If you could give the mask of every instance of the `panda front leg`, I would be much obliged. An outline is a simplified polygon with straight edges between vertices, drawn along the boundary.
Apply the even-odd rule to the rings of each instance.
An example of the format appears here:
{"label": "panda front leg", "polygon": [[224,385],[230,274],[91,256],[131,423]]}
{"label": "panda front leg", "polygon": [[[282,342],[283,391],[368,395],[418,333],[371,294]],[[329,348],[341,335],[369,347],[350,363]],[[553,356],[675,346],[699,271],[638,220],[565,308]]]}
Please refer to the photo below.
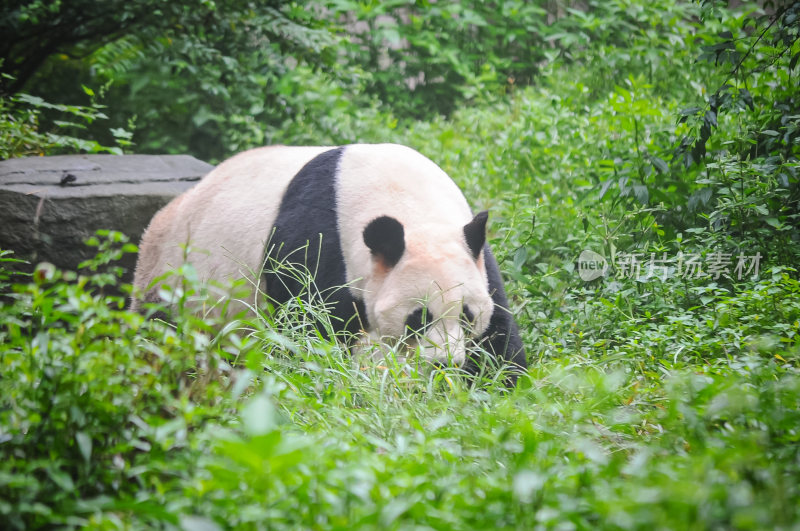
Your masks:
{"label": "panda front leg", "polygon": [[502,363],[512,366],[507,383],[512,386],[516,384],[517,377],[527,369],[527,359],[517,325],[509,308],[508,302],[498,264],[487,243],[484,247],[484,260],[488,280],[489,290],[494,303],[494,310],[490,319],[489,326],[480,341],[481,346],[487,351],[494,356],[498,364]]}

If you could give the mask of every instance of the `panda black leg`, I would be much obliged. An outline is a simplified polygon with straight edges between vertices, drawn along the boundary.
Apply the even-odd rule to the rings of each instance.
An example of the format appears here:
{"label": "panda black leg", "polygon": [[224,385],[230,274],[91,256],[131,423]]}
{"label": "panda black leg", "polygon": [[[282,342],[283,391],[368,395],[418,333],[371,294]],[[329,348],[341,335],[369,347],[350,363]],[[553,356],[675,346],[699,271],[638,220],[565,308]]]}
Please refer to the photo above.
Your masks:
{"label": "panda black leg", "polygon": [[[484,248],[484,257],[488,280],[489,288],[495,307],[487,330],[482,337],[482,346],[489,352],[494,355],[497,361],[508,364],[522,372],[528,367],[525,352],[516,322],[508,308],[508,302],[497,262],[487,244]],[[509,384],[514,386],[518,375],[513,373],[509,377]]]}

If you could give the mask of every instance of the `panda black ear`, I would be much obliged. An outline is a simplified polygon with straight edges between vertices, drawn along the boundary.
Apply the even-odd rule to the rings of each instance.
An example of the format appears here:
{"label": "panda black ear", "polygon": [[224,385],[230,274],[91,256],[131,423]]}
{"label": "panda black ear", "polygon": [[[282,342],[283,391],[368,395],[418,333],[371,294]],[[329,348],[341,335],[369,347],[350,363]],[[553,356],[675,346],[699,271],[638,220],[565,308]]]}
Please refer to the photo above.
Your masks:
{"label": "panda black ear", "polygon": [[387,216],[381,216],[370,222],[365,228],[363,232],[363,236],[364,242],[370,250],[373,257],[383,262],[386,267],[394,267],[403,255],[405,249],[404,234],[404,230],[402,224],[394,218]]}
{"label": "panda black ear", "polygon": [[488,218],[488,211],[483,211],[474,216],[473,220],[463,227],[465,237],[468,247],[472,253],[473,257],[477,260],[484,245],[486,240],[486,226]]}

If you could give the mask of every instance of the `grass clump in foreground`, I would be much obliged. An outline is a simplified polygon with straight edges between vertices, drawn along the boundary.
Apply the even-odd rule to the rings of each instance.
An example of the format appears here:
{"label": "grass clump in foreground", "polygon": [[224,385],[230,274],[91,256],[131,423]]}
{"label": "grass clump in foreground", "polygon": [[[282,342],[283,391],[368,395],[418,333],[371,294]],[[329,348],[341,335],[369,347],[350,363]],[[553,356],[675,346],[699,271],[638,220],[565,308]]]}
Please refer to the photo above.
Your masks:
{"label": "grass clump in foreground", "polygon": [[[412,366],[354,363],[342,346],[294,324],[298,308],[288,307],[248,322],[234,322],[220,329],[185,312],[177,315],[174,327],[122,310],[123,300],[100,295],[111,277],[90,269],[79,275],[40,265],[30,281],[4,272],[0,363],[0,519],[12,529],[53,525],[117,528],[160,526],[269,529],[328,528],[684,528],[729,527],[759,529],[794,525],[798,520],[800,393],[797,348],[756,325],[742,329],[739,320],[716,326],[716,336],[738,335],[742,349],[670,369],[652,345],[673,353],[691,333],[701,338],[714,309],[667,328],[646,327],[647,342],[625,339],[591,357],[580,355],[543,357],[510,392],[489,380],[466,380],[455,371],[418,371]],[[778,272],[753,285],[753,292],[730,304],[770,322],[780,312],[800,316],[798,283]],[[321,309],[312,309],[314,319],[325,318]]]}

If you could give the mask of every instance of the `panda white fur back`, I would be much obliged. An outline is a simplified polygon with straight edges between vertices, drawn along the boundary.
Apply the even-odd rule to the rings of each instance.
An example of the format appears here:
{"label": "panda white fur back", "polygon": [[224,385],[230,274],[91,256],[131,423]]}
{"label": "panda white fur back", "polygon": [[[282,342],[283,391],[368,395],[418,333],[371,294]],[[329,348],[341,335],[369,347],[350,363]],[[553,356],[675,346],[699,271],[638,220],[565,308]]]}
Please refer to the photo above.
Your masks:
{"label": "panda white fur back", "polygon": [[[243,277],[258,280],[264,257],[263,241],[268,238],[278,212],[282,195],[291,180],[307,162],[331,147],[299,147],[271,146],[246,151],[226,160],[209,173],[195,186],[176,198],[156,214],[142,237],[133,285],[146,295],[144,301],[155,302],[159,300],[155,289],[146,289],[156,277],[183,264],[186,258],[194,266],[201,281],[215,280],[223,283]],[[187,244],[192,252],[187,258],[184,249]],[[138,307],[139,301],[134,298],[133,307]]]}
{"label": "panda white fur back", "polygon": [[[283,303],[302,291],[302,285],[290,276],[262,269],[265,259],[297,263],[315,272],[315,286],[332,306],[332,314],[339,328],[356,332],[362,325],[373,338],[405,336],[409,329],[425,329],[418,336],[424,355],[432,360],[463,365],[470,337],[499,358],[525,368],[525,356],[514,319],[510,315],[497,264],[485,242],[486,213],[473,215],[459,188],[435,163],[408,147],[390,144],[371,145],[362,144],[339,147],[267,147],[244,152],[220,164],[199,183],[156,214],[142,239],[133,287],[152,303],[158,298],[153,279],[189,260],[203,282],[225,282],[244,277],[261,286],[275,303]],[[134,298],[133,308],[140,309],[140,301]],[[185,257],[183,245],[193,250]]]}

